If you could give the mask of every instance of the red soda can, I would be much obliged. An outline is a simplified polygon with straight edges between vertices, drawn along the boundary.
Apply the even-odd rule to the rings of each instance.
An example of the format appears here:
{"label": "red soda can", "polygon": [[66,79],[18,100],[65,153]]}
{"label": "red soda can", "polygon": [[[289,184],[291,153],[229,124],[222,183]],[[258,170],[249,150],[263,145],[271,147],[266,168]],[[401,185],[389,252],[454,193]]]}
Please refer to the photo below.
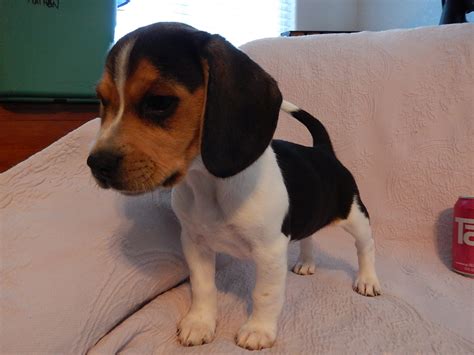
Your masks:
{"label": "red soda can", "polygon": [[467,276],[474,277],[474,196],[460,196],[454,207],[452,245],[452,264],[453,270]]}

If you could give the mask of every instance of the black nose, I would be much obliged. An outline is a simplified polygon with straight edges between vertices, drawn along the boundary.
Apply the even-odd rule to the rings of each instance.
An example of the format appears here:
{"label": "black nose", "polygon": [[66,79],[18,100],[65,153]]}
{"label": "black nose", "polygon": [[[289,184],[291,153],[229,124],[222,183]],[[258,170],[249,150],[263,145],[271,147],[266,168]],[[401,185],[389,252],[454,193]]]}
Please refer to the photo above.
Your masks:
{"label": "black nose", "polygon": [[99,178],[103,179],[108,180],[114,177],[117,173],[119,169],[121,162],[123,158],[123,155],[114,152],[108,151],[99,151],[89,155],[87,160],[87,164],[91,169],[94,175]]}

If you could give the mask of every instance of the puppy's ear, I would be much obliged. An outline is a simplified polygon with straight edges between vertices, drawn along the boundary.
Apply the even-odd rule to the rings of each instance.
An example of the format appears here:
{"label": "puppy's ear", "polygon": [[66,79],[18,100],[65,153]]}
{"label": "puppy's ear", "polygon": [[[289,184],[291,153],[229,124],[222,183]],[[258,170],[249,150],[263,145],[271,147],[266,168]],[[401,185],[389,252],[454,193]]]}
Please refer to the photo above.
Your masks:
{"label": "puppy's ear", "polygon": [[208,67],[207,88],[207,99],[202,133],[201,152],[203,163],[210,173],[217,177],[223,178],[233,176],[248,167],[261,156],[270,143],[276,128],[282,96],[275,80],[245,54],[221,37],[217,35],[208,35],[205,41],[201,41],[201,54]]}

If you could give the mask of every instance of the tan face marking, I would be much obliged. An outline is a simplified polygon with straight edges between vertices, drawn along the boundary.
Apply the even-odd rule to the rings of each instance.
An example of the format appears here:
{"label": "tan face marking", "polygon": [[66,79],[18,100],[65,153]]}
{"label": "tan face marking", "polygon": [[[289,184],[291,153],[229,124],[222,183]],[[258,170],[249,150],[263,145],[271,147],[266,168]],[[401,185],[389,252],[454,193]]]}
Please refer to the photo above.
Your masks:
{"label": "tan face marking", "polygon": [[119,105],[120,101],[118,92],[113,80],[110,74],[106,71],[103,75],[96,89],[97,95],[101,103],[100,108],[101,126],[101,130],[106,129],[111,123],[118,110]]}
{"label": "tan face marking", "polygon": [[[114,99],[109,102],[114,104],[113,109],[109,112],[108,123],[101,126],[101,135],[104,140],[110,135],[113,135],[115,127],[121,119],[123,115],[125,107],[125,96],[124,91],[127,78],[127,71],[129,59],[129,56],[134,44],[134,40],[129,40],[123,47],[115,59],[115,76],[113,77],[108,73],[105,74],[108,86],[112,86],[111,90],[114,91]],[[113,117],[109,117],[111,113],[113,113]]]}
{"label": "tan face marking", "polygon": [[[185,174],[192,161],[200,152],[201,131],[206,99],[206,85],[197,88],[192,93],[183,85],[161,74],[159,70],[146,58],[140,60],[133,73],[125,79],[123,87],[123,105],[121,98],[120,89],[109,73],[105,73],[97,88],[98,94],[107,102],[103,109],[101,130],[93,152],[103,149],[124,154],[117,182],[111,186],[124,192],[135,193],[149,191],[163,184],[172,185],[179,181]],[[179,100],[175,109],[171,115],[162,120],[155,121],[147,117],[143,117],[142,111],[144,99],[151,96],[175,97]]]}

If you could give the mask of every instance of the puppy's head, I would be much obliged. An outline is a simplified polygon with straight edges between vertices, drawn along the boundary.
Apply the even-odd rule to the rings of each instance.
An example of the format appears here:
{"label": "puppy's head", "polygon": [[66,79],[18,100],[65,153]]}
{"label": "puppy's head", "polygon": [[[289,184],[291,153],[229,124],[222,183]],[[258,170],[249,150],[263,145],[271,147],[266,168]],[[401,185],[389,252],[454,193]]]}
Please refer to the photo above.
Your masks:
{"label": "puppy's head", "polygon": [[281,98],[276,82],[254,62],[243,53],[219,36],[199,31],[187,25],[174,23],[159,23],[138,29],[119,40],[109,52],[103,76],[96,88],[101,102],[101,126],[98,137],[87,161],[98,184],[105,188],[111,187],[124,193],[135,194],[150,191],[160,186],[173,186],[182,179],[194,158],[201,154],[204,164],[211,174],[223,178],[235,175],[253,163],[263,152],[270,142],[276,127]]}

